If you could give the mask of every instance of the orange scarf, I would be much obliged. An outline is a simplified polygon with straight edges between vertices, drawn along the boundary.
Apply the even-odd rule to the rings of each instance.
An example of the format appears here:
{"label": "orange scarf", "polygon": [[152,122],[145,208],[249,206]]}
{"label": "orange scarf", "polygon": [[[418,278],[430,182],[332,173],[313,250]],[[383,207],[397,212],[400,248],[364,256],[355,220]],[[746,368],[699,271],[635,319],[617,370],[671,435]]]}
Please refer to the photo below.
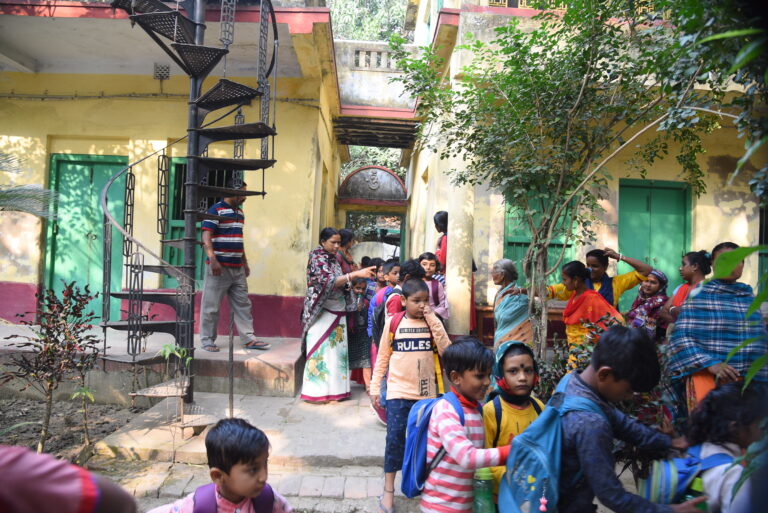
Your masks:
{"label": "orange scarf", "polygon": [[620,313],[601,296],[598,292],[593,289],[588,289],[578,297],[574,295],[570,298],[563,312],[563,321],[567,325],[581,324],[582,320],[594,323],[606,314],[608,314],[622,321],[623,318]]}

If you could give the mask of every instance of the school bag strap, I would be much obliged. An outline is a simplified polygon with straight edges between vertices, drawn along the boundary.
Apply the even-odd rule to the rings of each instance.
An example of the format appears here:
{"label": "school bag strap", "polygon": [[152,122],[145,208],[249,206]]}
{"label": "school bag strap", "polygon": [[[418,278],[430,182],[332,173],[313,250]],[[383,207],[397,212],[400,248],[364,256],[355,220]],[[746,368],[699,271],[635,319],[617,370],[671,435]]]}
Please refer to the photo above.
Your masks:
{"label": "school bag strap", "polygon": [[439,294],[439,282],[434,278],[429,281],[430,285],[433,303],[434,303],[436,307],[440,305]]}
{"label": "school bag strap", "polygon": [[[500,395],[496,394],[493,398],[493,406],[495,415],[496,425],[496,431],[492,447],[497,447],[501,429],[502,413],[503,413]],[[541,414],[542,410],[537,401],[531,396],[530,399],[530,403],[537,414],[537,416]]]}
{"label": "school bag strap", "polygon": [[389,330],[389,335],[390,345],[394,340],[397,329],[399,326],[406,313],[404,310],[393,315],[390,321]]}
{"label": "school bag strap", "polygon": [[702,472],[718,466],[732,463],[734,459],[730,454],[724,453],[719,453],[713,454],[705,458],[701,458],[702,445],[691,446],[687,451],[688,455],[701,461],[700,473]]}
{"label": "school bag strap", "polygon": [[[465,420],[463,408],[457,396],[450,390],[441,397],[449,402],[450,402],[457,413],[461,424],[463,427],[465,424]],[[444,446],[441,446],[434,458],[427,468],[427,475],[439,465],[447,452]]]}
{"label": "school bag strap", "polygon": [[[217,513],[216,493],[215,484],[211,483],[196,488],[193,499],[194,504],[193,509],[193,513]],[[274,502],[274,492],[269,484],[265,484],[260,494],[251,500],[255,513],[272,513]]]}

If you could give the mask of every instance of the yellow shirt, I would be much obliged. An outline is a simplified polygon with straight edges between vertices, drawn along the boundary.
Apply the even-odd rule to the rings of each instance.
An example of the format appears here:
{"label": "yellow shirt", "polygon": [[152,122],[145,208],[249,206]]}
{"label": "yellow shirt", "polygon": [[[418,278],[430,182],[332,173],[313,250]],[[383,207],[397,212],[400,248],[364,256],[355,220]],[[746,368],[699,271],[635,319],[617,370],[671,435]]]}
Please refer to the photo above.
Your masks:
{"label": "yellow shirt", "polygon": [[[501,429],[498,439],[498,446],[503,446],[508,444],[511,435],[518,435],[523,432],[526,427],[538,417],[535,409],[529,404],[525,409],[519,409],[515,408],[502,399],[501,401],[502,409],[502,413],[500,425]],[[490,401],[483,406],[483,418],[485,433],[485,448],[492,448],[495,437],[497,428],[495,412],[493,401]],[[494,494],[498,495],[500,481],[506,469],[505,466],[490,467],[494,480]],[[543,403],[533,396],[542,411],[544,408]]]}
{"label": "yellow shirt", "polygon": [[[630,272],[615,276],[612,280],[614,304],[614,308],[617,308],[621,295],[628,290],[630,290],[648,278],[637,271],[630,271]],[[567,300],[571,298],[574,292],[566,289],[564,284],[560,283],[548,287],[548,294],[550,299]],[[594,289],[599,292],[602,285],[599,281],[593,284]]]}

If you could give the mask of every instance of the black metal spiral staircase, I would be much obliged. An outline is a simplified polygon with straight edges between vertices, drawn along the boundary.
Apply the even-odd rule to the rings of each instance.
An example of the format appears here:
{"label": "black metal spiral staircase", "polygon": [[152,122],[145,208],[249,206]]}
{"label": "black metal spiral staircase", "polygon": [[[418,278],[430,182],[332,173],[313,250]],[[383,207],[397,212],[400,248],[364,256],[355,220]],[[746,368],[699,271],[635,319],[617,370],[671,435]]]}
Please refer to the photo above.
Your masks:
{"label": "black metal spiral staircase", "polygon": [[[164,332],[174,336],[178,347],[184,348],[191,359],[189,365],[180,365],[181,375],[171,381],[133,392],[137,396],[183,398],[182,425],[191,426],[195,424],[194,395],[194,333],[195,253],[198,243],[198,222],[208,219],[227,219],[205,213],[215,198],[238,196],[265,195],[265,170],[274,166],[275,101],[278,37],[275,12],[270,0],[261,0],[258,29],[257,84],[254,88],[223,78],[201,95],[202,82],[223,59],[226,77],[226,56],[233,41],[236,0],[221,0],[221,47],[203,46],[205,0],[186,0],[172,6],[157,0],[113,0],[112,8],[126,10],[132,23],[142,28],[190,78],[187,136],[128,166],[112,177],[102,192],[101,201],[104,212],[104,281],[102,317],[106,345],[107,327],[127,332],[127,351],[135,365],[141,352],[142,338],[149,332]],[[135,175],[137,165],[157,155],[157,230],[161,237],[161,244],[184,252],[184,265],[172,265],[134,237]],[[170,195],[168,147],[185,140],[188,144],[186,173],[184,183],[184,237],[176,239],[167,239]],[[125,174],[124,214],[121,225],[110,213],[106,192]],[[146,291],[142,279],[146,272],[165,274],[176,279],[178,286],[174,292]],[[170,306],[176,312],[176,319],[169,321],[146,320],[144,313],[144,303],[157,303]],[[206,156],[209,144],[234,140],[233,158],[215,158]],[[125,286],[122,292],[111,292],[111,269],[113,265],[124,265]],[[245,172],[261,171],[261,190],[239,190]],[[123,235],[123,262],[111,262],[113,229]],[[259,121],[246,124],[241,111],[256,98],[260,98]],[[245,139],[261,139],[259,159],[242,158]],[[110,301],[127,301],[127,315],[122,319],[110,319]],[[229,109],[212,122],[204,123],[208,113]],[[227,125],[210,126],[233,115],[234,123]],[[213,184],[208,183],[208,176],[226,177]],[[221,187],[227,178],[234,181],[234,188]]]}

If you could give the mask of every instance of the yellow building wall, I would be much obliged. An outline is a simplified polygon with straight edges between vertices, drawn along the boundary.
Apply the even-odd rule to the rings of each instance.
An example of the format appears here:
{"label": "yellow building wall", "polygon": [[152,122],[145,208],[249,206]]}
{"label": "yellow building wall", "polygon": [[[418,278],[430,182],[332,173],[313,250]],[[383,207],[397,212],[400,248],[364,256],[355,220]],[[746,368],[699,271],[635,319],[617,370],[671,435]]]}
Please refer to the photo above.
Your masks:
{"label": "yellow building wall", "polygon": [[[50,154],[59,153],[127,156],[132,163],[186,134],[188,83],[187,77],[174,77],[164,82],[160,93],[159,82],[144,76],[66,75],[36,75],[7,72],[0,74],[0,90],[5,96],[0,102],[0,151],[23,159],[23,174],[0,173],[0,184],[48,184]],[[320,115],[325,100],[319,93],[320,81],[280,78],[278,82],[278,98],[277,109],[276,166],[266,171],[266,198],[251,197],[244,204],[246,223],[244,232],[246,253],[252,270],[248,283],[251,294],[298,296],[305,294],[304,271],[308,251],[314,246],[319,222],[316,206],[329,191],[340,164],[337,147],[330,131],[330,117]],[[42,274],[42,248],[45,243],[40,220],[28,214],[0,213],[0,281],[40,283]],[[156,230],[156,160],[152,158],[136,167],[136,202],[134,235],[157,254],[162,250]],[[211,145],[210,156],[231,156],[232,142]],[[257,158],[260,141],[246,141],[245,157]],[[186,140],[172,147],[171,156],[186,156]],[[253,106],[244,109],[246,122],[257,118],[258,108],[255,101]],[[159,276],[147,273],[144,283],[151,287],[159,284]],[[45,95],[62,99],[20,99],[13,95]],[[246,172],[245,181],[260,182],[261,172]],[[253,78],[228,77],[244,84],[256,86]],[[318,188],[318,178],[326,168],[325,186]],[[208,78],[202,90],[213,85],[218,78]],[[332,199],[326,211],[318,214],[327,218],[333,207]],[[208,121],[215,119],[215,112],[209,115]]]}

